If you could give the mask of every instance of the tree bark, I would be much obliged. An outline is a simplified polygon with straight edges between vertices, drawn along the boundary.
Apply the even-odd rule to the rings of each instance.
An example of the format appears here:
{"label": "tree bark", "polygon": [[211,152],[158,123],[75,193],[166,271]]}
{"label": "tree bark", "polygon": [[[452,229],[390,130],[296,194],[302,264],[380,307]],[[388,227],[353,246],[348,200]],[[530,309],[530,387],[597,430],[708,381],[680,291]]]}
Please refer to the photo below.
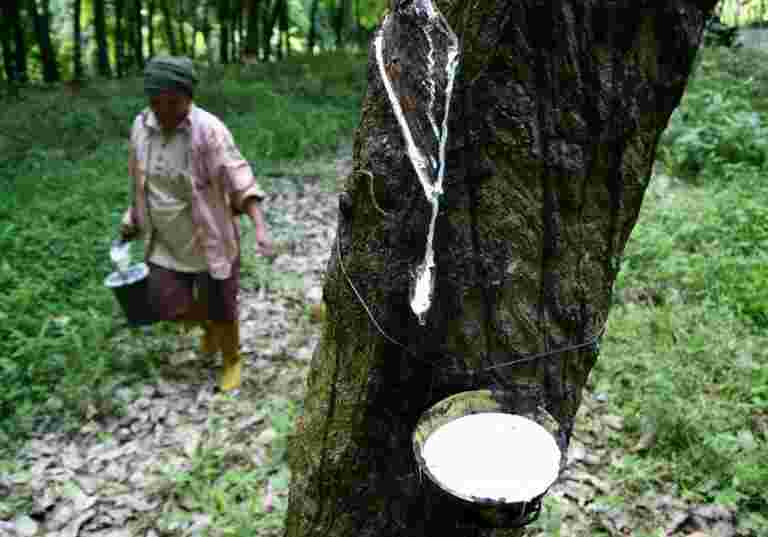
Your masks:
{"label": "tree bark", "polygon": [[82,26],[81,21],[82,5],[81,0],[73,0],[73,43],[74,47],[73,54],[73,63],[74,81],[80,81],[84,78],[84,74],[82,58],[82,34],[81,30]]}
{"label": "tree bark", "polygon": [[[461,67],[450,112],[444,192],[440,199],[434,241],[436,282],[433,302],[422,327],[409,308],[413,269],[421,264],[431,213],[379,74],[373,40],[370,48],[367,91],[354,144],[354,168],[341,195],[337,237],[327,269],[323,292],[328,315],[310,366],[303,411],[288,450],[292,478],[285,537],[365,537],[517,535],[515,530],[487,528],[469,507],[452,496],[438,494],[420,480],[412,450],[412,432],[422,412],[447,396],[464,391],[490,388],[506,409],[523,400],[544,408],[558,422],[557,443],[565,456],[585,383],[600,351],[595,344],[537,359],[532,356],[587,342],[602,332],[610,310],[612,287],[650,177],[658,140],[682,97],[706,20],[717,0],[669,0],[663,3],[602,0],[492,0],[480,3],[463,0],[441,0],[438,6],[460,39]],[[384,33],[386,70],[401,89],[399,103],[418,118],[425,106],[426,64],[426,43],[413,8],[426,0],[395,0]],[[418,143],[430,135],[427,121],[412,123]],[[383,336],[360,304],[350,280],[389,339]],[[488,368],[527,357],[531,359],[510,367]]]}
{"label": "tree bark", "polygon": [[43,0],[41,7],[43,12],[39,11],[35,0],[29,0],[28,7],[32,17],[39,50],[40,52],[43,65],[43,78],[46,83],[54,83],[60,80],[58,64],[50,35],[50,14],[48,6],[48,0]]}
{"label": "tree bark", "polygon": [[99,75],[105,77],[111,77],[111,68],[109,60],[109,53],[107,37],[105,0],[94,0],[94,22],[97,47],[97,62]]}

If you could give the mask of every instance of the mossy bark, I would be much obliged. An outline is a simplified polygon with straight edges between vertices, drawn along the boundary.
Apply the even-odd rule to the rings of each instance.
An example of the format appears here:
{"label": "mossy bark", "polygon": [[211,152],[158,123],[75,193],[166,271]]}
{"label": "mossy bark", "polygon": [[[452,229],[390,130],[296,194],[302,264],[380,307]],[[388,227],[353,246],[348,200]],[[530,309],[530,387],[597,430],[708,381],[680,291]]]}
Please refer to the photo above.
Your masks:
{"label": "mossy bark", "polygon": [[[438,5],[461,40],[461,67],[450,115],[446,173],[435,237],[436,289],[425,327],[420,325],[408,306],[413,269],[422,261],[430,208],[415,173],[379,75],[373,47],[369,55],[368,86],[354,148],[355,166],[340,197],[338,234],[323,287],[328,316],[310,367],[303,415],[288,449],[292,480],[286,537],[515,535],[515,530],[487,529],[467,507],[424,486],[413,458],[412,435],[419,415],[439,400],[460,391],[489,388],[527,393],[559,422],[559,446],[566,452],[583,387],[599,351],[590,346],[510,367],[482,370],[489,366],[587,341],[602,329],[609,313],[612,287],[651,174],[658,139],[683,94],[707,15],[716,1],[555,0],[489,1],[441,0]],[[407,64],[420,40],[398,38],[397,27],[391,31],[387,69],[399,58],[403,72],[420,67]],[[341,263],[381,328],[408,351],[382,336],[354,294]],[[393,19],[405,29],[412,1],[392,5]]]}

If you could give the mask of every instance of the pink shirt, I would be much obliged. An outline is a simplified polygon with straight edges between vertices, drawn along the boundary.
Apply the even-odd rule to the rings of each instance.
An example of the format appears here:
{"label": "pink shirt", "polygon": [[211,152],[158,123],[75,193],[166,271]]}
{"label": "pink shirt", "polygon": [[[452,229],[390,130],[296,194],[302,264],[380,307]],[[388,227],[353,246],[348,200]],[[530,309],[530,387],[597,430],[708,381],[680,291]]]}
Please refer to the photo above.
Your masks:
{"label": "pink shirt", "polygon": [[[213,278],[224,279],[230,277],[232,264],[238,255],[239,216],[244,213],[244,203],[247,198],[254,197],[260,201],[266,196],[253,175],[249,164],[237,149],[230,131],[218,118],[193,104],[187,117],[177,128],[188,131],[189,178],[191,185],[192,217],[195,234],[207,260],[208,270]],[[147,239],[145,257],[149,259],[153,246],[153,235],[147,215],[146,190],[146,170],[152,141],[161,130],[153,112],[148,107],[136,117],[131,131],[130,144],[129,172],[133,179],[133,201],[123,218],[124,223],[136,226],[141,237]]]}

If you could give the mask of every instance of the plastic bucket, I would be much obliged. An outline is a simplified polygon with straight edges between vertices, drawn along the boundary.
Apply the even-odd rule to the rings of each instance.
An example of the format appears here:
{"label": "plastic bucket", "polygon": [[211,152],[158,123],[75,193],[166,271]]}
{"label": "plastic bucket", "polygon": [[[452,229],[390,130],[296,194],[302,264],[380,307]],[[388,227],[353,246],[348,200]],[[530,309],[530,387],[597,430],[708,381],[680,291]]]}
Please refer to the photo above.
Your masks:
{"label": "plastic bucket", "polygon": [[129,325],[133,327],[148,325],[154,323],[148,298],[148,282],[149,268],[144,262],[129,266],[125,271],[115,271],[105,278],[104,286],[112,290],[126,317]]}

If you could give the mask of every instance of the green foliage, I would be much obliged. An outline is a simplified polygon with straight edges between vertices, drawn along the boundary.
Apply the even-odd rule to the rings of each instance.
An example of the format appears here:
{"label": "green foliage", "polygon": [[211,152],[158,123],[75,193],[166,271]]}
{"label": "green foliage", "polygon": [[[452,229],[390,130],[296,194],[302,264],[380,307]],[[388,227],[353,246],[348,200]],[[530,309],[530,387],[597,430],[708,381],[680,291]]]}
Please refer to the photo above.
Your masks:
{"label": "green foliage", "polygon": [[621,289],[652,289],[664,301],[681,301],[688,304],[705,303],[716,307],[727,307],[758,329],[768,329],[768,207],[762,200],[768,199],[768,186],[755,172],[743,175],[726,187],[709,187],[693,190],[682,185],[663,187],[664,177],[657,178],[647,193],[641,213],[641,218],[624,253],[621,272],[617,281],[617,297],[621,297]]}
{"label": "green foliage", "polygon": [[[209,422],[207,439],[198,445],[192,460],[192,468],[183,471],[167,470],[166,482],[161,491],[161,495],[175,497],[184,506],[211,516],[213,527],[227,535],[253,535],[259,531],[282,528],[282,523],[287,507],[287,494],[290,477],[286,459],[287,438],[293,431],[293,424],[297,414],[297,405],[292,401],[278,397],[266,401],[261,410],[254,410],[254,414],[262,411],[268,416],[268,425],[275,435],[266,447],[266,458],[257,465],[251,455],[255,452],[252,438],[241,440],[247,450],[233,449],[233,439],[228,438],[226,442],[220,441],[222,429],[227,425],[221,419],[214,417]],[[165,514],[162,524],[167,531],[177,530],[180,523],[189,518],[182,510]],[[265,496],[271,494],[272,506],[265,509]]]}
{"label": "green foliage", "polygon": [[722,23],[717,15],[712,15],[707,21],[705,27],[704,40],[705,46],[720,46],[727,47],[738,46],[735,42],[738,31],[738,27],[732,26],[728,26]]}
{"label": "green foliage", "polygon": [[768,108],[768,52],[745,49],[738,50],[701,48],[697,60],[697,65],[680,106],[673,114],[660,142],[658,157],[669,174],[695,184],[730,181],[735,176],[740,176],[748,168],[757,173],[764,171],[768,165],[768,128],[766,124]]}
{"label": "green foliage", "polygon": [[745,511],[759,511],[768,507],[764,454],[768,448],[766,400],[764,390],[768,376],[768,339],[751,333],[733,314],[710,306],[680,304],[649,308],[630,303],[613,310],[601,358],[593,373],[596,390],[609,393],[609,398],[625,417],[627,426],[625,441],[629,448],[644,434],[653,431],[655,439],[648,450],[628,457],[614,469],[626,487],[639,495],[654,486],[663,486],[671,480],[693,501],[735,504]]}
{"label": "green foliage", "polygon": [[[626,248],[614,295],[616,303],[610,318],[606,342],[592,375],[598,391],[607,392],[614,411],[624,414],[628,434],[619,440],[632,448],[641,437],[654,437],[649,447],[625,458],[614,470],[624,487],[639,494],[673,480],[683,494],[693,501],[736,505],[748,535],[764,535],[768,529],[768,521],[756,514],[768,510],[768,478],[763,460],[768,449],[768,338],[768,217],[768,186],[763,178],[766,167],[766,131],[763,123],[768,104],[768,93],[754,87],[754,80],[768,80],[766,69],[753,61],[766,55],[748,50],[702,49],[701,62],[682,103],[662,137],[659,152],[664,170],[653,178],[646,194],[639,219]],[[654,304],[637,300],[638,296],[654,296]]]}

